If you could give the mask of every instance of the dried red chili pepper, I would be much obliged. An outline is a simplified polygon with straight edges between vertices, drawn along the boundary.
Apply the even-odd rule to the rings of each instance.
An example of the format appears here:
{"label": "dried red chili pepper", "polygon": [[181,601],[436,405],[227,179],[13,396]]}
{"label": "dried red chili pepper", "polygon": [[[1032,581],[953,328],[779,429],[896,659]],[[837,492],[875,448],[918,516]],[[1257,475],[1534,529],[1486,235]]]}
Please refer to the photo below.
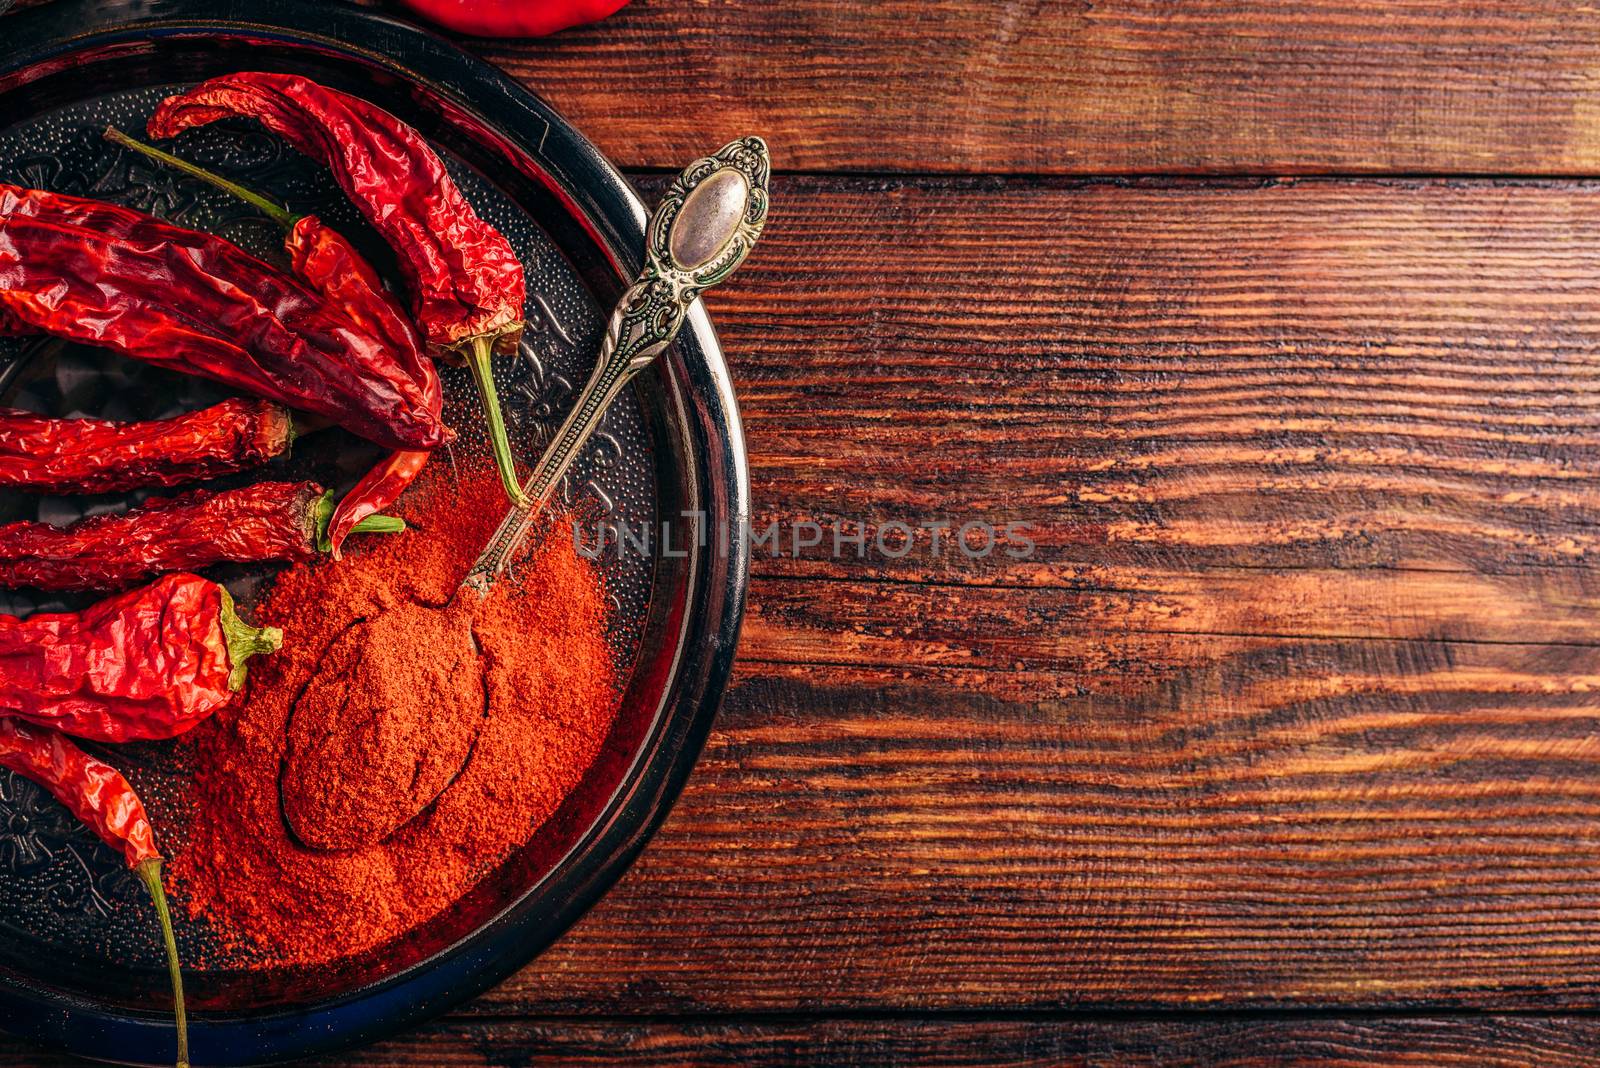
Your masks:
{"label": "dried red chili pepper", "polygon": [[0,408],[0,486],[51,494],[119,492],[144,487],[179,485],[252,468],[286,452],[296,433],[289,411],[269,401],[231,398],[209,408],[158,421],[114,422],[92,419],[54,419],[15,409]]}
{"label": "dried red chili pepper", "polygon": [[[387,340],[396,359],[423,386],[436,410],[442,409],[442,388],[435,368],[424,355],[416,331],[372,267],[345,238],[314,215],[297,216],[273,200],[184,159],[145,144],[113,127],[106,130],[106,139],[215,186],[257,207],[286,230],[285,244],[293,273],[373,336]],[[328,525],[329,550],[338,560],[345,539],[363,519],[388,508],[427,463],[428,451],[400,450],[379,462],[338,504]]]}
{"label": "dried red chili pepper", "polygon": [[465,358],[481,393],[497,465],[508,494],[519,505],[527,502],[518,482],[492,375],[491,354],[514,352],[522,331],[526,286],[522,267],[508,241],[475,213],[433,150],[417,131],[376,105],[295,75],[256,72],[225,75],[161,102],[148,124],[148,133],[157,138],[172,137],[186,129],[234,116],[251,117],[290,142],[297,150],[327,165],[348,197],[395,250],[411,291],[414,314],[433,355],[455,354]]}
{"label": "dried red chili pepper", "polygon": [[[196,490],[171,498],[152,498],[127,512],[87,517],[63,528],[36,522],[19,522],[0,527],[0,586],[58,590],[96,590],[124,588],[164,572],[199,569],[216,563],[307,560],[329,551],[328,525],[334,509],[332,495],[314,482],[292,483],[270,481],[219,492]],[[352,528],[361,533],[395,533],[405,528],[401,519],[370,515]]]}
{"label": "dried red chili pepper", "polygon": [[[0,718],[0,765],[28,777],[61,798],[80,820],[93,829],[105,842],[122,852],[131,868],[160,857],[149,820],[125,779],[114,769],[81,751],[59,731],[9,718]],[[57,794],[52,784],[75,781],[84,787],[69,791],[69,798]]]}
{"label": "dried red chili pepper", "polygon": [[167,739],[186,732],[228,702],[244,683],[249,656],[278,649],[282,636],[277,628],[254,628],[239,618],[225,588],[193,574],[179,573],[100,602],[79,613],[39,613],[24,619],[0,614],[0,716],[15,716],[89,740],[108,742]]}
{"label": "dried red chili pepper", "polygon": [[232,116],[253,118],[291,143],[299,151],[329,166],[336,180],[366,218],[394,248],[411,287],[417,318],[430,345],[441,351],[457,349],[474,337],[487,336],[510,348],[521,333],[525,285],[521,266],[505,237],[478,217],[435,153],[418,132],[378,106],[296,75],[257,72],[225,75],[162,101],[147,126],[152,137],[169,138],[184,130]]}
{"label": "dried red chili pepper", "polygon": [[161,876],[162,861],[145,808],[127,780],[112,767],[85,753],[58,731],[0,717],[0,765],[35,782],[63,804],[107,844],[120,851],[153,900],[165,950],[173,995],[177,1037],[176,1065],[188,1068],[186,1013],[178,953]]}
{"label": "dried red chili pepper", "polygon": [[454,438],[434,409],[426,384],[414,380],[388,350],[385,340],[370,335],[312,291],[218,237],[177,227],[110,204],[0,185],[0,321],[9,329],[47,333],[105,347],[171,369],[205,376],[297,409],[323,415],[364,437],[391,448],[432,448]]}
{"label": "dried red chili pepper", "polygon": [[405,488],[415,480],[430,458],[431,452],[419,450],[403,450],[391,453],[371,469],[338,503],[327,526],[327,537],[330,550],[337,559],[339,547],[350,534],[362,532],[365,524],[394,502]]}
{"label": "dried red chili pepper", "polygon": [[442,391],[435,367],[425,359],[418,333],[377,273],[343,236],[325,225],[316,215],[297,215],[271,199],[185,159],[146,144],[111,126],[104,132],[107,140],[213,185],[258,208],[285,229],[285,246],[293,273],[370,335],[387,343],[393,355],[433,401],[442,405]]}
{"label": "dried red chili pepper", "polygon": [[419,15],[449,29],[462,33],[488,37],[505,38],[544,36],[567,28],[600,20],[625,6],[628,0],[399,0],[403,5]]}
{"label": "dried red chili pepper", "polygon": [[[322,223],[316,216],[303,216],[291,226],[286,241],[294,272],[352,315],[375,335],[388,338],[397,357],[419,379],[429,382],[435,403],[442,408],[442,389],[435,367],[422,353],[416,333],[375,272],[344,237]],[[347,537],[361,529],[361,524],[389,507],[425,467],[432,450],[397,450],[373,467],[337,504],[327,526],[327,548],[337,560]]]}

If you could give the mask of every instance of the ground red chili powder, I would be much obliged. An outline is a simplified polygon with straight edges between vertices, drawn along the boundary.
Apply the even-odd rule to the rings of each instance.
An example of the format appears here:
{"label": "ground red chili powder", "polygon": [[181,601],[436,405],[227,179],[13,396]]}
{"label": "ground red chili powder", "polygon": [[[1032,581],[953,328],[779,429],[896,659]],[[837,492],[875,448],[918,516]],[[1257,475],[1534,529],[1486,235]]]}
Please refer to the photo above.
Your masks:
{"label": "ground red chili powder", "polygon": [[618,706],[616,672],[606,638],[607,597],[592,565],[559,533],[542,539],[513,581],[497,585],[488,598],[455,598],[457,585],[505,510],[503,492],[492,468],[458,478],[449,465],[437,460],[396,509],[412,527],[405,534],[353,541],[343,561],[298,565],[285,571],[254,615],[258,622],[283,627],[284,649],[252,673],[246,701],[191,734],[192,794],[179,847],[168,866],[189,913],[208,917],[221,935],[262,965],[323,963],[378,946],[443,911],[536,832],[598,756]]}

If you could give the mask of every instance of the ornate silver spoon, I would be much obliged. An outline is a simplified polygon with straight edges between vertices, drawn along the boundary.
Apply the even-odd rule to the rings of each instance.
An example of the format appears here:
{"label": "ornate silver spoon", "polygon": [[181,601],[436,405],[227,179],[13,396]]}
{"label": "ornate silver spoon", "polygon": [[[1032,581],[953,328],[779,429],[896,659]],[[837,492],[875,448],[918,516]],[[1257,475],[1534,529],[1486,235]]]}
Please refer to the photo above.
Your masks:
{"label": "ornate silver spoon", "polygon": [[614,309],[594,372],[573,408],[522,487],[531,505],[510,510],[462,584],[483,592],[513,561],[538,513],[626,384],[667,347],[683,324],[690,306],[704,290],[725,280],[742,264],[762,231],[767,214],[770,155],[763,139],[752,136],[729,143],[713,155],[694,162],[673,182],[648,223],[645,266]]}

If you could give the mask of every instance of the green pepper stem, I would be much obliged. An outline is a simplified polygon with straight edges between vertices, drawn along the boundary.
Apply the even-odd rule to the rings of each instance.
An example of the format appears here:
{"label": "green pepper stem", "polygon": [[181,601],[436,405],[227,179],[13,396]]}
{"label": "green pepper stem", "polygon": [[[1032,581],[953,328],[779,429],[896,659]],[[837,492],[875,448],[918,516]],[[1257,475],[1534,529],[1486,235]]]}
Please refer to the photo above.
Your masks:
{"label": "green pepper stem", "polygon": [[142,142],[112,126],[108,126],[104,135],[106,139],[210,184],[258,208],[286,230],[292,229],[303,216],[296,215],[283,206],[262,195],[191,162]]}
{"label": "green pepper stem", "polygon": [[310,535],[312,543],[317,551],[327,553],[331,551],[331,540],[328,534],[328,529],[335,507],[332,491],[325,491],[311,503],[309,515],[311,524]]}
{"label": "green pepper stem", "polygon": [[138,863],[133,869],[148,891],[157,913],[164,945],[173,996],[177,1039],[176,1068],[189,1068],[187,1021],[181,969],[176,941],[169,908],[162,881],[160,858],[149,858]]}
{"label": "green pepper stem", "polygon": [[238,617],[232,597],[223,587],[221,593],[222,606],[220,620],[228,653],[230,668],[228,683],[230,689],[237,692],[243,688],[247,670],[246,661],[253,655],[278,651],[282,644],[282,630],[275,627],[254,627]]}
{"label": "green pepper stem", "polygon": [[493,375],[492,363],[494,338],[488,335],[480,335],[471,339],[466,361],[471,371],[482,401],[493,454],[508,498],[518,508],[529,508],[532,503],[523,490],[517,478],[515,463],[504,423]]}
{"label": "green pepper stem", "polygon": [[[312,540],[319,552],[331,552],[332,546],[328,528],[336,508],[331,491],[326,491],[312,503],[310,514]],[[402,533],[406,528],[405,522],[398,517],[376,514],[364,517],[351,528],[350,533],[377,534]]]}
{"label": "green pepper stem", "polygon": [[400,533],[406,529],[405,521],[398,517],[379,514],[374,514],[363,518],[351,528],[351,533],[382,534]]}

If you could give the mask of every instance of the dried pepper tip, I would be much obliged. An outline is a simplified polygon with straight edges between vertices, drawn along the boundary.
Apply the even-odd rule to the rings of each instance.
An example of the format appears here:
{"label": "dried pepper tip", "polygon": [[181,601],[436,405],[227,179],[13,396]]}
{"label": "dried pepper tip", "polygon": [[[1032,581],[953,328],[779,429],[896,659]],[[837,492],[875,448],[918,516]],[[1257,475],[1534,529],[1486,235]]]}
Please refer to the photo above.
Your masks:
{"label": "dried pepper tip", "polygon": [[104,135],[105,139],[212,185],[256,207],[286,230],[292,229],[302,217],[291,212],[282,205],[244,186],[222,177],[196,164],[142,142],[112,126],[107,126]]}
{"label": "dried pepper tip", "polygon": [[145,886],[155,906],[164,943],[173,996],[177,1038],[176,1068],[189,1068],[187,1021],[181,969],[171,917],[161,877],[161,858],[149,858],[135,865],[133,870]]}
{"label": "dried pepper tip", "polygon": [[264,440],[263,451],[270,457],[286,454],[291,450],[294,441],[299,435],[296,425],[294,413],[281,405],[270,402],[256,402],[264,405],[263,428],[262,436]]}
{"label": "dried pepper tip", "polygon": [[[311,504],[312,539],[319,552],[328,553],[333,551],[329,528],[332,517],[336,511],[332,491],[326,491]],[[404,520],[398,517],[382,515],[371,515],[363,518],[351,528],[350,533],[390,534],[403,532],[406,528]]]}
{"label": "dried pepper tip", "polygon": [[532,507],[532,502],[524,492],[517,478],[516,468],[501,410],[493,375],[492,361],[496,339],[488,334],[471,338],[467,360],[482,401],[494,457],[507,495],[514,506],[524,509]]}
{"label": "dried pepper tip", "polygon": [[229,688],[236,692],[242,689],[246,676],[246,661],[253,655],[278,651],[282,644],[282,630],[275,627],[253,627],[237,615],[233,599],[226,589],[219,587],[222,600],[220,622],[227,647],[230,670],[228,681]]}

